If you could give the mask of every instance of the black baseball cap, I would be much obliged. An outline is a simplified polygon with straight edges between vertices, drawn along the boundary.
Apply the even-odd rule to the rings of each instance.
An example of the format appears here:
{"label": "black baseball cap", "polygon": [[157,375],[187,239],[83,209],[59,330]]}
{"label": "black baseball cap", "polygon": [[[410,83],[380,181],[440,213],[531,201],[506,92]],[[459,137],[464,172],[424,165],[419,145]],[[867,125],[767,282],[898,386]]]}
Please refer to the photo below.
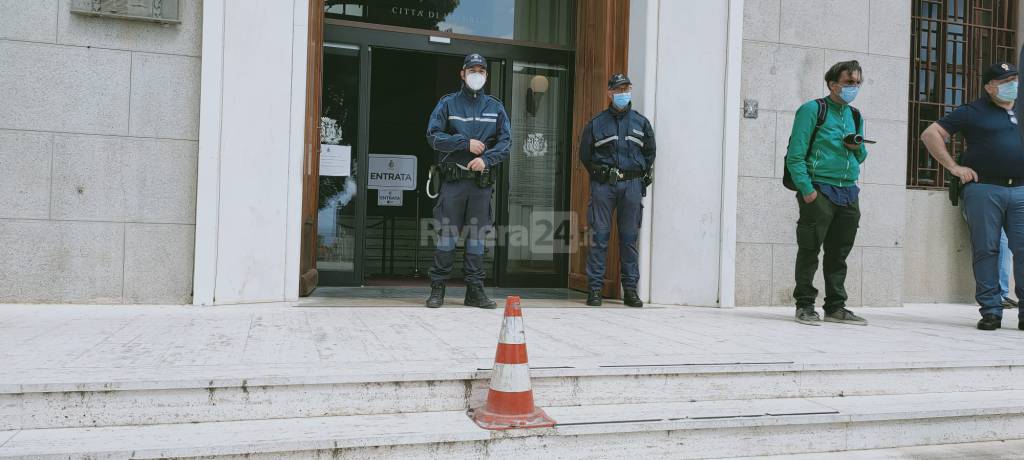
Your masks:
{"label": "black baseball cap", "polygon": [[477,53],[473,53],[466,56],[464,60],[463,69],[467,69],[473,66],[482,66],[485,70],[487,67],[487,62],[484,57]]}
{"label": "black baseball cap", "polygon": [[983,73],[983,84],[987,84],[993,80],[1001,80],[1013,76],[1018,76],[1017,67],[1010,63],[1000,61],[989,66]]}
{"label": "black baseball cap", "polygon": [[612,89],[616,88],[620,86],[632,84],[630,80],[626,75],[620,73],[616,73],[609,78],[608,85],[608,89]]}

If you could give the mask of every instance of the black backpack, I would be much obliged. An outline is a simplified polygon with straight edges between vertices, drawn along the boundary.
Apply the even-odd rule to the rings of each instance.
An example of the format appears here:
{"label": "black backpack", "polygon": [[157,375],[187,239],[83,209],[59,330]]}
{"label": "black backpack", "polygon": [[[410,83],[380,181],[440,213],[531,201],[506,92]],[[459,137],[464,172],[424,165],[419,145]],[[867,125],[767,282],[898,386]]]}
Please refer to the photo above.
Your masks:
{"label": "black backpack", "polygon": [[[814,100],[818,105],[817,120],[815,126],[811,134],[808,144],[807,152],[806,156],[810,156],[811,151],[815,142],[817,133],[819,129],[825,122],[828,114],[826,102],[824,98]],[[793,181],[787,165],[784,165],[784,170],[783,185],[788,189],[794,191],[798,191]],[[860,132],[862,120],[860,111],[854,107],[850,106],[855,124],[855,131]],[[788,159],[788,144],[786,158]]]}

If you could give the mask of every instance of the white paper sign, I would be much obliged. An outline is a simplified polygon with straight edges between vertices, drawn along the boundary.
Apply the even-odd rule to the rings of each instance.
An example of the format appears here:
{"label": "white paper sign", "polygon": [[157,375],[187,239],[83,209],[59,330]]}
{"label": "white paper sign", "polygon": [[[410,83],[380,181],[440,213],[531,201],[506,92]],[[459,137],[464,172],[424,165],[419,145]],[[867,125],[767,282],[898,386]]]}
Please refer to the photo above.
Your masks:
{"label": "white paper sign", "polygon": [[382,189],[415,190],[417,186],[417,157],[409,155],[392,155],[370,154],[368,164],[369,170],[368,189]]}
{"label": "white paper sign", "polygon": [[395,206],[399,207],[403,205],[403,191],[394,189],[380,189],[378,192],[378,206]]}
{"label": "white paper sign", "polygon": [[320,157],[320,167],[319,176],[349,176],[351,171],[351,146],[343,145],[321,144]]}

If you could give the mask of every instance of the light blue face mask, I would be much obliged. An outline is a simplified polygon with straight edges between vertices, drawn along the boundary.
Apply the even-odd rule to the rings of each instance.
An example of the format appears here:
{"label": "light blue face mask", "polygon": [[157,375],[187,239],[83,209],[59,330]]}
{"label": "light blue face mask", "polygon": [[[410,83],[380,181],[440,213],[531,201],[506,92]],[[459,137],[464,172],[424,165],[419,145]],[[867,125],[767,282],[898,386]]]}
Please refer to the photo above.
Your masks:
{"label": "light blue face mask", "polygon": [[627,92],[623,93],[619,93],[613,94],[612,98],[612,102],[615,107],[620,110],[626,107],[631,101],[631,92]]}
{"label": "light blue face mask", "polygon": [[848,104],[852,103],[859,93],[860,86],[842,86],[841,88],[840,97]]}
{"label": "light blue face mask", "polygon": [[1018,81],[1011,81],[999,85],[997,97],[1001,100],[1007,102],[1011,102],[1015,100],[1018,96]]}

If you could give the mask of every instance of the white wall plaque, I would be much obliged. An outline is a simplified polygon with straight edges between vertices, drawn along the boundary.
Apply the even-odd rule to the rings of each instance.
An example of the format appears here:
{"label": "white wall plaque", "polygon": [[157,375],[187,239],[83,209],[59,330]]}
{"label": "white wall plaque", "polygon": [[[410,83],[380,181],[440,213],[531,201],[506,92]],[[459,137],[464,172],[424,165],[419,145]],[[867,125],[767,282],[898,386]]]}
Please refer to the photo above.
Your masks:
{"label": "white wall plaque", "polygon": [[137,20],[154,22],[166,24],[180,24],[179,0],[72,0],[70,9],[72,13],[90,16],[105,17],[129,20]]}

